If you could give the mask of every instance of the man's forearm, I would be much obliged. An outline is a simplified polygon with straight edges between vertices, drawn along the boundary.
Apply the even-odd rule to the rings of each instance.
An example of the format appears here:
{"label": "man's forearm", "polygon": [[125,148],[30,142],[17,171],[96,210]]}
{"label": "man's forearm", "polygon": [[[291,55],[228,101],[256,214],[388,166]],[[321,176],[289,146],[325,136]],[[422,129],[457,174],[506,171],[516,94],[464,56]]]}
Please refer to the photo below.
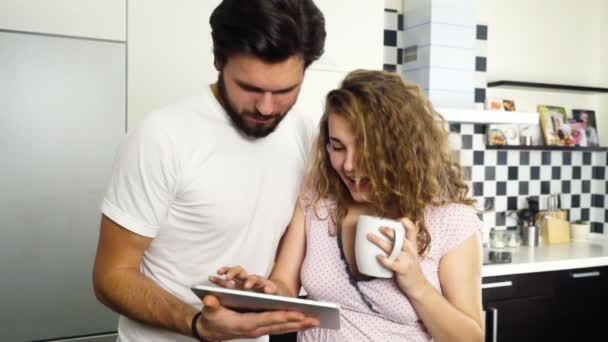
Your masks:
{"label": "man's forearm", "polygon": [[150,279],[137,270],[121,270],[95,277],[95,292],[98,299],[104,304],[113,310],[132,319],[151,325],[163,328],[186,335],[191,335],[191,320],[197,309],[179,299],[165,290],[161,288]]}

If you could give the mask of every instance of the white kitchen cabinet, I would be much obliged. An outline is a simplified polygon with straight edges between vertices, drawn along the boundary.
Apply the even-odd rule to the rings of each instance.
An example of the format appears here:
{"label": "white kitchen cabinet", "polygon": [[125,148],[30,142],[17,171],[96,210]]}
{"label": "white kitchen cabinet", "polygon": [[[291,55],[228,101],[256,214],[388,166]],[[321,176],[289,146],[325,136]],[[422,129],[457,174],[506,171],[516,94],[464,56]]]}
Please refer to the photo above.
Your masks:
{"label": "white kitchen cabinet", "polygon": [[489,277],[484,277],[482,286],[483,304],[485,315],[485,342],[520,341],[552,341],[556,342],[583,341],[593,341],[603,334],[603,313],[608,302],[608,297],[605,292],[608,281],[608,267],[598,267]]}
{"label": "white kitchen cabinet", "polygon": [[126,41],[126,0],[1,0],[0,5],[0,30],[18,31],[100,39],[120,41]]}
{"label": "white kitchen cabinet", "polygon": [[[166,0],[147,1],[143,0],[129,0],[128,5],[128,123],[131,128],[147,113],[184,97],[198,92],[217,78],[217,73],[213,66],[212,43],[210,34],[209,15],[221,0],[183,0],[177,5],[174,1]],[[297,106],[316,118],[320,116],[324,95],[342,79],[346,72],[356,68],[382,69],[384,2],[375,0],[352,1],[342,0],[315,0],[326,17],[327,37],[324,56],[309,68]]]}

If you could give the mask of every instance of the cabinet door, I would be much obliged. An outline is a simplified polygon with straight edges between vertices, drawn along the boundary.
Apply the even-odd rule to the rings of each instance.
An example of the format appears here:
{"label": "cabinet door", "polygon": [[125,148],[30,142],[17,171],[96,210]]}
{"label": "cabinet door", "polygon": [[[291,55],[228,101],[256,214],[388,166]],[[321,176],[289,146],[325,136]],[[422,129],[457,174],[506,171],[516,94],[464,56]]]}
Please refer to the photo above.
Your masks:
{"label": "cabinet door", "polygon": [[565,333],[572,341],[579,340],[593,340],[594,337],[601,336],[604,332],[605,318],[605,309],[608,305],[608,294],[605,292],[608,287],[608,267],[595,268],[560,271],[557,284],[560,303],[562,308],[561,315],[564,322],[568,322],[569,329]]}
{"label": "cabinet door", "polygon": [[111,40],[126,41],[126,0],[21,0],[17,1],[0,1],[0,29],[6,30],[30,32]]}
{"label": "cabinet door", "polygon": [[93,295],[91,273],[98,237],[100,215],[99,208],[110,174],[115,150],[125,131],[125,44],[6,32],[0,32],[0,125],[2,132],[0,140],[0,215],[2,222],[0,229],[0,304],[0,341],[21,341],[46,340],[105,333],[116,331],[116,315],[99,303]]}
{"label": "cabinet door", "polygon": [[560,336],[561,324],[559,315],[554,315],[561,308],[553,297],[538,297],[536,298],[524,298],[491,303],[488,303],[486,307],[486,342],[508,342],[515,341],[519,342],[536,341],[567,341]]}

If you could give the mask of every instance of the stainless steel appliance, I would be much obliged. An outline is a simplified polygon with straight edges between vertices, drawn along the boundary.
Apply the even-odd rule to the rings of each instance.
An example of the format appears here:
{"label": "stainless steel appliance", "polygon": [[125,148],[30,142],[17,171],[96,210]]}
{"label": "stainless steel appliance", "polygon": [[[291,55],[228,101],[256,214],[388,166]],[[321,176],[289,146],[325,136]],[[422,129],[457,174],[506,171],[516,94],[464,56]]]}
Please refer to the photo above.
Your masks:
{"label": "stainless steel appliance", "polygon": [[98,236],[99,206],[110,172],[114,152],[125,131],[126,113],[126,48],[125,43],[4,31],[0,31],[0,159],[0,322],[0,341],[70,340],[107,341],[115,339],[117,316],[97,302],[92,291],[91,273]]}

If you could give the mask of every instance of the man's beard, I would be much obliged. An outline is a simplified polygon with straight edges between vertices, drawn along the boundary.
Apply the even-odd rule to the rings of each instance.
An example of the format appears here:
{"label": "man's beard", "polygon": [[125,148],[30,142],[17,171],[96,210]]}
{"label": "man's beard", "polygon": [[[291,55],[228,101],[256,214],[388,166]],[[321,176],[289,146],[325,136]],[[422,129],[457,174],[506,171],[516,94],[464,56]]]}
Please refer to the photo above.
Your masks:
{"label": "man's beard", "polygon": [[[220,72],[217,83],[218,93],[219,99],[226,112],[235,126],[248,136],[256,138],[265,137],[274,131],[281,121],[286,115],[293,105],[289,107],[285,113],[281,113],[269,115],[263,115],[256,110],[254,112],[250,111],[244,111],[240,113],[233,106],[229,98],[223,81],[223,74]],[[248,124],[244,118],[245,116],[269,120],[269,123]],[[272,120],[268,118],[272,116]]]}

